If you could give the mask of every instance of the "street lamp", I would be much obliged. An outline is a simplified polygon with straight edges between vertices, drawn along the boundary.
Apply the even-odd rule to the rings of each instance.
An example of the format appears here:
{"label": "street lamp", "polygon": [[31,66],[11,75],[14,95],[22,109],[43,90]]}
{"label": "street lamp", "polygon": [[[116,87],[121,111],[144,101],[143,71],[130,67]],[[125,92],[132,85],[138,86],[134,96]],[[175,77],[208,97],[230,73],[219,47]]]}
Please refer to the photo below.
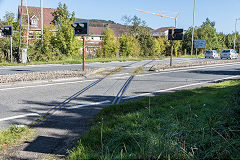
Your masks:
{"label": "street lamp", "polygon": [[193,25],[192,36],[192,40],[191,53],[191,57],[193,53],[194,37],[194,27],[195,29],[194,25],[195,13],[195,0],[194,1],[194,5],[193,18]]}
{"label": "street lamp", "polygon": [[40,13],[41,11],[41,45],[43,45],[43,2],[44,1],[40,0],[40,5],[41,9]]}
{"label": "street lamp", "polygon": [[237,20],[240,20],[240,18],[237,18],[235,22],[235,31],[234,44],[234,49],[235,51],[236,38],[236,30]]}

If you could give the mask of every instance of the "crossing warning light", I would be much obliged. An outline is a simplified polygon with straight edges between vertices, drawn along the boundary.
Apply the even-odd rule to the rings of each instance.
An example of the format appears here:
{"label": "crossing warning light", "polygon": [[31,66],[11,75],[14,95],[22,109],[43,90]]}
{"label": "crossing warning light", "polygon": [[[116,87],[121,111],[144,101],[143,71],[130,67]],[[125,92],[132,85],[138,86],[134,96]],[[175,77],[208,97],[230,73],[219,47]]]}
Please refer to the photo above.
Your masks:
{"label": "crossing warning light", "polygon": [[2,35],[6,37],[12,37],[13,29],[12,25],[5,25],[1,28],[2,32]]}
{"label": "crossing warning light", "polygon": [[174,30],[170,29],[168,31],[168,40],[183,40],[183,29],[172,29]]}
{"label": "crossing warning light", "polygon": [[73,32],[74,36],[88,36],[89,28],[89,22],[87,21],[75,21],[71,26],[74,28]]}

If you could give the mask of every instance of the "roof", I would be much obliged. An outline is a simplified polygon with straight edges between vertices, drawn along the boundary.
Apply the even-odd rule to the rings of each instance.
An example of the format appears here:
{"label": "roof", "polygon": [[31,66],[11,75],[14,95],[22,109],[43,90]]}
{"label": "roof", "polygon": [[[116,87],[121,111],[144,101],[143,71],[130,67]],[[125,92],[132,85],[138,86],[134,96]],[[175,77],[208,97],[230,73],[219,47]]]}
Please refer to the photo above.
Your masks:
{"label": "roof", "polygon": [[[124,25],[116,24],[109,24],[106,26],[109,26],[110,29],[112,29],[117,37],[121,37],[123,33],[128,33],[129,31],[129,30],[128,26]],[[106,30],[107,27],[96,27],[89,26],[89,31],[90,35],[103,35],[103,31]]]}
{"label": "roof", "polygon": [[170,29],[174,28],[175,30],[175,27],[162,27],[155,30],[151,30],[150,32],[152,33],[161,32],[169,31],[167,30]]}
{"label": "roof", "polygon": [[103,31],[105,30],[105,27],[93,27],[89,26],[89,33],[93,35],[103,35]]}
{"label": "roof", "polygon": [[[54,18],[52,14],[52,13],[57,10],[56,9],[50,8],[43,8],[43,26],[50,27],[51,25],[51,23],[53,19]],[[35,27],[34,27],[35,29],[38,28],[40,29],[41,27],[41,21],[40,23],[41,17],[41,8],[39,7],[28,6],[27,9],[28,7],[29,18],[31,18],[35,15],[37,19],[39,19],[38,25]],[[23,22],[22,20],[23,25],[27,25],[27,20],[24,16],[27,13],[26,6],[23,6],[22,8],[23,10]],[[21,12],[21,6],[18,6],[18,18],[20,18]],[[31,26],[30,24],[30,28],[31,30]]]}
{"label": "roof", "polygon": [[113,30],[117,37],[121,37],[123,33],[129,33],[129,26],[125,25],[117,24],[108,24],[109,28]]}

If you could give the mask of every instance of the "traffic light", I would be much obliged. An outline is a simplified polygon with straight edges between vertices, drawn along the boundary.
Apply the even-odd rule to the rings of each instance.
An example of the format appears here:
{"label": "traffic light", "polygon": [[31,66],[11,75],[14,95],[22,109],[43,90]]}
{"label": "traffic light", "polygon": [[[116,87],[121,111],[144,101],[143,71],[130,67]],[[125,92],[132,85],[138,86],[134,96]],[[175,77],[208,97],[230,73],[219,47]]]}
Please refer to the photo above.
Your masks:
{"label": "traffic light", "polygon": [[10,37],[12,37],[13,29],[12,25],[3,25],[5,26],[1,28],[3,36]]}
{"label": "traffic light", "polygon": [[89,22],[87,21],[76,21],[71,25],[74,29],[73,32],[74,36],[88,36],[89,26]]}
{"label": "traffic light", "polygon": [[169,29],[168,32],[168,40],[183,40],[183,29],[174,29],[174,31],[172,34],[172,29]]}

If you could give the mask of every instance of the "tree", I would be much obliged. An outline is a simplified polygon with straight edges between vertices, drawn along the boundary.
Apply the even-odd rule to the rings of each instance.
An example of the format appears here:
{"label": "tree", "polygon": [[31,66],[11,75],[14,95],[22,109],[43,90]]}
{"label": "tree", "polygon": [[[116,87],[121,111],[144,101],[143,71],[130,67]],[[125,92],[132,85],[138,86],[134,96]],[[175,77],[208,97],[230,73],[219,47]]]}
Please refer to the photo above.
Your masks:
{"label": "tree", "polygon": [[154,56],[157,56],[164,55],[165,51],[166,51],[166,47],[164,43],[164,38],[161,38],[161,37],[157,39],[154,39]]}
{"label": "tree", "polygon": [[61,53],[62,54],[68,57],[75,57],[79,56],[80,48],[80,44],[78,40],[74,35],[73,37],[73,29],[71,26],[73,23],[75,19],[74,14],[75,16],[74,12],[71,14],[68,12],[66,4],[62,5],[60,2],[59,5],[56,11],[54,13],[53,11],[54,20],[54,24],[58,25],[57,26],[58,32],[57,30],[56,35],[54,38],[53,44],[55,48],[57,48]]}
{"label": "tree", "polygon": [[61,25],[66,21],[70,19],[72,21],[76,20],[75,19],[75,14],[73,11],[71,15],[67,9],[67,5],[65,4],[62,5],[61,1],[58,5],[57,9],[58,10],[52,13],[53,17],[54,17],[52,23],[53,21],[53,25],[54,24],[61,28]]}
{"label": "tree", "polygon": [[205,49],[210,50],[214,49],[218,49],[219,45],[218,47],[218,38],[216,30],[214,27],[215,26],[215,22],[212,22],[207,18],[205,22],[204,21],[200,28],[197,29],[196,32],[198,39],[205,39]]}
{"label": "tree", "polygon": [[151,33],[150,32],[150,28],[146,26],[146,22],[142,20],[138,17],[136,16],[132,17],[124,16],[123,19],[125,22],[125,24],[129,24],[130,25],[129,29],[131,34],[139,41],[141,48],[140,56],[153,56],[154,54],[154,39]]}
{"label": "tree", "polygon": [[122,54],[122,56],[131,56],[135,57],[139,55],[140,51],[140,45],[137,39],[131,35],[129,35],[125,33],[124,35],[123,33],[120,43],[120,51]]}
{"label": "tree", "polygon": [[174,55],[177,56],[181,56],[182,52],[182,44],[180,40],[174,40],[173,43],[174,51]]}
{"label": "tree", "polygon": [[104,37],[103,44],[103,56],[106,57],[114,57],[116,53],[120,52],[119,51],[119,43],[118,39],[115,34],[113,30],[108,27],[107,28],[103,33]]}
{"label": "tree", "polygon": [[4,15],[4,20],[6,23],[6,25],[13,25],[15,18],[15,17],[14,13],[10,12],[6,12],[5,17]]}

